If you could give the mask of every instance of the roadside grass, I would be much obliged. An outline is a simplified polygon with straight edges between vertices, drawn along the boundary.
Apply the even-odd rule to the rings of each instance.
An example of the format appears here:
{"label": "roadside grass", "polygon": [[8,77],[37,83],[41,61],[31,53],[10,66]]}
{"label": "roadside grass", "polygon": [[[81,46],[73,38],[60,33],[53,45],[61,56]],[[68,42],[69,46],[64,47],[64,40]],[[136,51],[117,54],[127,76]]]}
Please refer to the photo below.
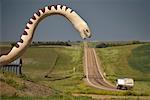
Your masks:
{"label": "roadside grass", "polygon": [[[55,91],[57,93],[65,93],[69,94],[76,93],[90,94],[113,95],[125,95],[129,93],[125,92],[119,92],[100,90],[89,86],[82,80],[84,80],[83,63],[82,58],[83,60],[83,51],[81,47],[76,47],[64,48],[66,47],[58,48],[45,48],[41,47],[43,48],[29,48],[26,53],[22,56],[24,62],[23,71],[28,79],[38,83],[49,87]],[[35,57],[37,62],[42,64],[40,65],[42,66],[35,66],[36,64],[37,63],[32,63],[28,64],[29,62],[25,60],[28,59],[32,59],[33,62],[35,61]],[[42,59],[46,59],[45,64],[46,62],[45,67],[41,59]],[[48,75],[47,79],[43,76]],[[65,77],[68,76],[69,74],[69,77]],[[58,58],[57,59],[57,60],[54,59]],[[42,52],[44,51],[45,53]],[[52,57],[53,59],[50,58]],[[54,63],[55,61],[55,65]],[[75,71],[74,69],[75,67]]]}
{"label": "roadside grass", "polygon": [[92,87],[84,83],[81,83],[79,84],[75,86],[74,85],[74,89],[72,86],[72,90],[71,88],[68,88],[73,91],[72,92],[72,93],[77,94],[89,94],[104,95],[108,95],[123,96],[149,96],[149,93],[144,91],[145,92],[140,92],[131,90],[123,91],[124,90],[120,91],[114,91],[102,90],[95,88]]}
{"label": "roadside grass", "polygon": [[45,78],[44,77],[48,72],[51,67],[52,67],[55,60],[57,56],[56,52],[52,49],[46,48],[42,48],[30,47],[32,48],[28,48],[26,52],[24,53],[22,57],[23,61],[23,73],[27,76],[25,77],[30,77],[31,79],[35,81],[41,79]]}
{"label": "roadside grass", "polygon": [[96,46],[99,42],[88,42],[88,46],[92,48],[95,48]]}
{"label": "roadside grass", "polygon": [[[80,49],[82,48],[74,48],[76,49],[69,47],[71,48],[66,48],[64,47],[60,48],[54,47],[56,48],[40,48],[33,47],[29,48],[28,49],[24,54],[22,57],[23,59],[23,70],[25,74],[30,74],[31,77],[38,77],[38,75],[40,76],[44,76],[45,74],[49,74],[58,73],[59,75],[59,71],[61,73],[68,71],[73,70],[74,67],[76,71],[77,70],[82,71],[82,61],[80,61],[80,55],[81,51]],[[37,72],[42,72],[40,73],[35,73]],[[48,72],[50,71],[51,73]],[[51,69],[52,68],[54,69]],[[35,74],[37,75],[34,75]]]}
{"label": "roadside grass", "polygon": [[115,80],[118,78],[122,78],[126,77],[133,78],[135,81],[135,85],[133,89],[133,90],[129,91],[132,93],[135,92],[133,93],[144,95],[150,95],[150,58],[150,44],[138,44],[136,45],[131,45],[114,47],[110,47],[106,48],[96,49],[98,56],[101,60],[101,64],[103,71],[106,75],[105,77],[114,84],[115,84]]}
{"label": "roadside grass", "polygon": [[[97,53],[101,60],[103,70],[106,74],[106,78],[115,84],[115,79],[122,77],[128,77],[132,76],[136,79],[135,84],[135,86],[133,90],[125,91],[112,91],[100,90],[89,86],[83,81],[84,79],[83,62],[83,47],[82,49],[83,44],[80,44],[80,46],[66,47],[29,47],[22,57],[23,61],[23,72],[24,76],[22,77],[23,79],[32,81],[49,87],[55,91],[55,94],[49,97],[14,97],[15,99],[16,100],[21,98],[26,100],[28,98],[29,100],[36,99],[52,99],[56,98],[55,100],[65,98],[63,99],[71,98],[75,98],[69,95],[70,94],[78,93],[87,94],[109,95],[134,95],[138,96],[143,95],[150,95],[149,93],[150,87],[149,89],[150,82],[146,79],[149,79],[149,75],[145,76],[146,74],[140,71],[130,67],[128,63],[128,58],[129,56],[129,59],[133,49],[143,45],[134,45],[126,46],[114,47],[102,49],[96,49]],[[85,97],[77,98],[79,99],[86,100],[89,98]],[[142,78],[142,74],[146,78],[144,79]],[[10,98],[5,96],[1,98],[5,98]],[[66,94],[64,95],[58,95],[60,94]],[[45,77],[47,74],[47,78]],[[76,96],[75,99],[76,100]]]}
{"label": "roadside grass", "polygon": [[[23,73],[26,75],[27,79],[43,84],[52,88],[53,89],[60,91],[67,92],[71,92],[72,88],[78,84],[81,83],[84,76],[82,62],[83,52],[81,48],[79,47],[70,47],[64,48],[66,47],[56,48],[58,47],[52,48],[36,48],[30,47],[24,55],[22,56],[23,60]],[[47,76],[47,77],[44,76],[48,75]]]}
{"label": "roadside grass", "polygon": [[22,79],[18,76],[16,76],[16,75],[12,73],[8,73],[6,72],[4,73],[0,71],[0,81],[4,82],[13,87],[17,89],[18,90],[24,89],[25,87],[25,83],[24,85],[23,79]]}
{"label": "roadside grass", "polygon": [[38,96],[34,97],[28,96],[20,97],[12,96],[14,97],[2,96],[1,99],[4,100],[92,100],[92,98],[91,97],[81,96],[76,96],[78,97],[67,94],[63,95],[59,94],[56,94],[51,96],[45,97],[36,97]]}

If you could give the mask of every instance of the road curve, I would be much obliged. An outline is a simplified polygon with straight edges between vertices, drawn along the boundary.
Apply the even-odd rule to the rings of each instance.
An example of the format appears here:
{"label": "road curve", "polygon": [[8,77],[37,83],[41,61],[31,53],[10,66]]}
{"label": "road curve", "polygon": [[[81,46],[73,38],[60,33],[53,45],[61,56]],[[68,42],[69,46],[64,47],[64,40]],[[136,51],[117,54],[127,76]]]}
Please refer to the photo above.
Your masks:
{"label": "road curve", "polygon": [[117,90],[116,87],[107,82],[104,77],[101,71],[100,72],[100,68],[97,58],[96,53],[94,48],[88,48],[85,44],[84,49],[84,55],[86,71],[86,78],[88,83],[93,87],[105,90],[110,90],[115,91]]}

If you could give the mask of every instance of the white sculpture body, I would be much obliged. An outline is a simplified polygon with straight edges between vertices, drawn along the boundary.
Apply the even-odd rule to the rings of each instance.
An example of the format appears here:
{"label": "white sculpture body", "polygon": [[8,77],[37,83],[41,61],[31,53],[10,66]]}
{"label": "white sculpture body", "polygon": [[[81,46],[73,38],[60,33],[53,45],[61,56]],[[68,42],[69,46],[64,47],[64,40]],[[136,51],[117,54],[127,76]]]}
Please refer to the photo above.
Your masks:
{"label": "white sculpture body", "polygon": [[52,6],[47,6],[42,9],[39,10],[35,13],[34,14],[29,20],[29,22],[27,23],[23,33],[21,37],[20,42],[19,40],[16,44],[11,50],[8,54],[4,55],[3,54],[0,58],[0,65],[4,65],[9,63],[15,60],[21,56],[25,51],[30,44],[32,40],[36,27],[40,21],[46,17],[51,15],[58,14],[63,16],[67,18],[73,25],[77,31],[79,31],[80,34],[83,39],[85,39],[91,37],[90,29],[89,28],[87,24],[76,12],[69,8],[65,6],[61,5],[50,5]]}

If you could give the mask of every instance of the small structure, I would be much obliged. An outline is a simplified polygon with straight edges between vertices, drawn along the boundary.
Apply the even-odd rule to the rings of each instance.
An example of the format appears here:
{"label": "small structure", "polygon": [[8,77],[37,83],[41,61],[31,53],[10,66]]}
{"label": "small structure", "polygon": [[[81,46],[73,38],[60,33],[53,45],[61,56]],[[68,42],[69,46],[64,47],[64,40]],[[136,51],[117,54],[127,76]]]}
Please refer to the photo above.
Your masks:
{"label": "small structure", "polygon": [[122,79],[117,79],[117,89],[123,89],[127,90],[133,88],[134,84],[134,80],[130,78],[124,78]]}
{"label": "small structure", "polygon": [[22,59],[20,58],[6,65],[3,65],[1,68],[2,71],[5,72],[10,72],[14,73],[18,75],[21,75],[22,73]]}

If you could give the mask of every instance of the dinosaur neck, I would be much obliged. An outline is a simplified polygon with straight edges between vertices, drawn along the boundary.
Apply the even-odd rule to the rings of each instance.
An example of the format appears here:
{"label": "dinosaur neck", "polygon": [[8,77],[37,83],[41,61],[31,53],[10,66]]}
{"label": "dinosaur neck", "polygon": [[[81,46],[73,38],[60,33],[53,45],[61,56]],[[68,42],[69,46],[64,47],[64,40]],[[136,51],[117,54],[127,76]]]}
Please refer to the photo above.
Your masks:
{"label": "dinosaur neck", "polygon": [[52,5],[54,6],[50,6],[44,7],[45,8],[39,10],[35,13],[33,15],[29,20],[29,22],[27,23],[23,33],[21,37],[21,38],[7,55],[2,55],[0,58],[0,65],[4,65],[9,63],[20,57],[25,51],[31,42],[34,34],[34,32],[39,22],[46,17],[51,15],[56,14],[62,15],[68,19],[73,25],[76,29],[80,26],[77,26],[81,23],[85,23],[81,17],[75,12],[71,9],[65,6],[59,5]]}
{"label": "dinosaur neck", "polygon": [[34,31],[36,28],[39,22],[45,18],[45,17],[53,15],[61,15],[67,18],[73,25],[77,30],[79,24],[82,22],[82,23],[84,22],[80,16],[75,12],[71,9],[65,6],[59,5],[51,5],[53,6],[48,6],[44,8],[39,10],[35,13],[33,15],[29,20],[29,22],[28,22],[24,31],[23,35],[28,35],[32,37],[33,37]]}

